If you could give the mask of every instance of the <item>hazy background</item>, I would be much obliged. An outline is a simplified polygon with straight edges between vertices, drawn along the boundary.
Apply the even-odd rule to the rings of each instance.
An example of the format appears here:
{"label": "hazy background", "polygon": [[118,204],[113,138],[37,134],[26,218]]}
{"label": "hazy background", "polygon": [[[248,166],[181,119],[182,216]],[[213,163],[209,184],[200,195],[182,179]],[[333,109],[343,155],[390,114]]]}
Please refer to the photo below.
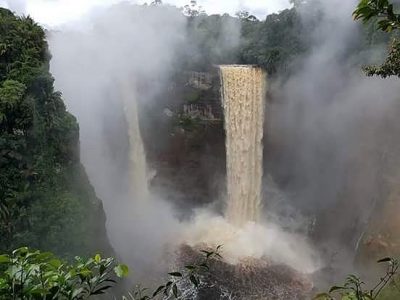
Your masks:
{"label": "hazy background", "polygon": [[381,48],[363,46],[362,25],[353,21],[352,13],[358,1],[325,0],[316,5],[305,6],[301,12],[304,24],[318,21],[318,26],[311,33],[312,48],[303,56],[296,59],[291,66],[292,74],[288,79],[278,80],[272,84],[272,103],[269,107],[267,142],[276,147],[276,151],[266,163],[281,187],[289,195],[290,204],[310,217],[313,222],[310,227],[310,234],[317,240],[320,247],[326,250],[326,260],[336,257],[336,266],[351,266],[356,252],[356,248],[364,232],[378,201],[385,202],[385,196],[382,192],[382,161],[383,153],[382,136],[391,131],[390,127],[383,126],[390,110],[397,110],[400,87],[398,79],[368,78],[361,70],[361,65],[375,60],[382,52]]}
{"label": "hazy background", "polygon": [[[7,7],[19,13],[30,14],[39,22],[49,26],[55,26],[80,19],[87,13],[95,9],[106,8],[113,4],[124,2],[129,2],[135,4],[151,3],[152,1],[147,1],[143,0],[137,1],[115,0],[104,0],[100,1],[94,0],[0,0],[0,6]],[[203,0],[197,2],[208,14],[217,13],[221,14],[228,13],[233,15],[240,10],[246,10],[260,18],[264,18],[267,15],[289,7],[289,0],[271,0],[267,1],[259,0]],[[167,0],[162,2],[174,5],[178,7],[183,7],[191,2],[188,0]]]}

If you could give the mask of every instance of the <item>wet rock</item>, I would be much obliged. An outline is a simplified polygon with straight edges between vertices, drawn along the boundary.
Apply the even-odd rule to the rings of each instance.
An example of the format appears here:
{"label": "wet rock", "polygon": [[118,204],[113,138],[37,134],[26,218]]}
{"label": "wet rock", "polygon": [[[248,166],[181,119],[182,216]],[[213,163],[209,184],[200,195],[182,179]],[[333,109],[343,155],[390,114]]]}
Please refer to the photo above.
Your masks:
{"label": "wet rock", "polygon": [[[238,300],[289,299],[291,300],[310,299],[313,286],[310,279],[304,274],[298,272],[288,266],[281,264],[277,264],[266,258],[262,259],[256,259],[248,258],[235,265],[229,264],[221,260],[212,260],[209,262],[210,272],[201,273],[201,284],[197,292],[192,294],[190,299],[202,300],[233,299]],[[189,264],[202,258],[197,250],[187,246],[181,246],[178,257],[178,263],[182,265]]]}

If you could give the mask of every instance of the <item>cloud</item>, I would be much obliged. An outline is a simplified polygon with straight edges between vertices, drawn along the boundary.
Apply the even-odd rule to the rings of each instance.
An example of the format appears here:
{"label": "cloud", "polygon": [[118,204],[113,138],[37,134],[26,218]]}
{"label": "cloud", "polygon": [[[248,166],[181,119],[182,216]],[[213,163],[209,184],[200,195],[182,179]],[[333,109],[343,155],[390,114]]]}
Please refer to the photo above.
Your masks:
{"label": "cloud", "polygon": [[[55,26],[74,21],[81,18],[90,11],[106,7],[121,2],[128,2],[141,4],[153,2],[150,0],[105,0],[101,1],[95,0],[55,0],[51,1],[47,0],[0,0],[0,6],[9,8],[20,14],[25,13],[31,15],[34,19],[43,24],[50,26]],[[273,0],[269,1],[259,0],[198,0],[198,4],[202,6],[209,14],[217,13],[219,14],[228,13],[233,15],[239,10],[246,10],[262,19],[268,14],[282,10],[290,6],[288,0]],[[164,0],[165,3],[176,5],[178,7],[182,7],[190,2],[189,0]]]}

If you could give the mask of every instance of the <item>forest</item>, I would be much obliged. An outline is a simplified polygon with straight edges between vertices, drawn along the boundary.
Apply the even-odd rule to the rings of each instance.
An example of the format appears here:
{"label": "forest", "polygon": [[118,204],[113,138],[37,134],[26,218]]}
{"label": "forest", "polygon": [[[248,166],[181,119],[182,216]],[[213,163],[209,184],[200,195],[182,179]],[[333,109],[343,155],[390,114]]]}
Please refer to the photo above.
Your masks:
{"label": "forest", "polygon": [[[299,188],[314,176],[323,178],[332,166],[343,167],[328,145],[346,140],[341,131],[331,133],[329,125],[321,125],[319,118],[312,126],[328,127],[311,153],[317,172],[297,175],[307,162],[290,151],[303,150],[302,145],[319,138],[319,133],[305,137],[302,131],[289,131],[287,123],[270,123],[268,109],[289,97],[276,90],[295,78],[307,59],[315,54],[316,36],[324,40],[329,33],[325,31],[327,13],[322,0],[314,0],[291,1],[291,7],[260,19],[246,11],[238,11],[235,16],[207,14],[195,0],[181,8],[157,1],[143,5],[132,5],[132,14],[143,14],[136,20],[180,28],[185,39],[176,36],[177,46],[172,51],[167,43],[176,38],[165,29],[156,28],[158,42],[137,38],[129,49],[141,53],[153,47],[156,62],[145,71],[135,65],[126,72],[118,57],[129,52],[111,50],[108,56],[110,67],[96,68],[101,59],[85,66],[85,70],[63,83],[61,52],[77,44],[75,59],[76,68],[65,73],[77,71],[87,57],[85,43],[79,43],[71,32],[66,33],[68,44],[61,38],[64,33],[44,28],[29,16],[21,16],[3,7],[0,11],[0,299],[86,299],[105,294],[104,299],[347,299],[400,299],[398,228],[380,225],[391,218],[396,219],[398,211],[392,216],[398,202],[392,192],[397,179],[396,153],[398,146],[395,140],[399,125],[395,108],[384,110],[388,115],[374,119],[366,113],[365,130],[341,129],[361,136],[362,151],[353,151],[342,163],[350,166],[341,173],[335,169],[341,181],[347,180],[342,190],[331,193],[340,199],[323,212],[314,203],[302,209],[302,214],[310,220],[302,230],[310,232],[308,238],[318,245],[325,242],[319,235],[339,236],[344,245],[358,240],[351,269],[337,274],[329,263],[308,277],[284,261],[279,271],[259,270],[266,280],[300,292],[270,296],[266,291],[251,297],[240,291],[224,298],[207,292],[211,282],[228,285],[222,279],[236,266],[224,260],[224,239],[208,246],[206,242],[192,248],[177,247],[184,263],[170,264],[158,274],[160,262],[149,248],[160,243],[167,236],[170,243],[176,231],[163,233],[164,217],[148,210],[172,211],[178,223],[190,228],[188,221],[198,209],[214,205],[219,213],[223,208],[211,198],[221,189],[216,176],[225,176],[229,155],[225,155],[227,119],[221,123],[219,108],[214,111],[213,99],[220,97],[221,84],[215,70],[218,65],[250,65],[264,70],[268,77],[267,107],[265,127],[279,128],[283,131],[264,133],[264,182],[271,173],[276,185],[290,193],[296,191],[302,200],[310,195]],[[363,79],[374,78],[395,86],[400,76],[400,13],[397,1],[379,0],[361,0],[352,5],[352,14],[345,16],[357,34],[345,44],[328,47],[341,49],[334,56],[335,62],[345,63],[349,74],[356,68]],[[137,74],[138,98],[152,101],[137,100],[137,105],[106,109],[99,118],[107,120],[109,148],[101,149],[87,140],[91,122],[96,125],[95,117],[86,121],[74,113],[78,102],[69,102],[75,93],[85,91],[80,101],[86,105],[84,116],[97,115],[104,102],[91,102],[90,98],[106,97],[105,103],[114,101],[126,92],[121,86],[125,74]],[[131,224],[127,215],[131,207],[121,203],[131,187],[136,198],[144,198],[154,190],[174,198],[170,206],[156,201],[148,206],[132,205],[132,218],[140,220]],[[140,272],[157,264],[156,280],[138,276],[149,289],[139,286],[130,276],[136,272],[136,266],[129,259],[129,253],[136,250],[147,265]],[[381,237],[377,253],[370,254],[366,247],[358,246],[365,232]],[[343,225],[350,219],[353,227],[331,230],[329,209],[336,213],[335,219],[343,215]],[[345,203],[347,199],[368,197],[368,183],[380,191],[373,195],[375,202]],[[331,179],[328,185],[315,187],[315,198],[326,197],[337,182]],[[97,154],[102,161],[108,155],[114,159],[101,172],[90,162]],[[94,46],[98,52],[108,52],[113,42],[112,31],[105,33],[104,49]],[[116,224],[120,221],[145,232],[131,236]],[[130,178],[134,181],[140,168],[146,169],[146,183],[129,183]],[[116,176],[117,168],[125,175],[111,189],[105,182]],[[370,211],[366,222],[361,216],[347,213],[362,210],[367,206]],[[106,73],[117,82],[113,87],[106,81],[93,82]],[[365,164],[378,174],[364,182]],[[362,237],[347,237],[347,232],[357,231],[362,226]],[[147,235],[154,235],[159,243],[146,243]],[[196,239],[199,231],[189,231],[188,241]],[[319,274],[327,274],[326,283],[317,283]],[[127,192],[122,197],[113,194],[114,189]],[[122,34],[136,31],[127,24]],[[131,149],[133,142],[145,144],[141,148]],[[291,164],[290,169],[278,165],[284,160]],[[133,244],[128,250],[122,250],[125,241]],[[225,226],[210,220],[208,226]],[[350,186],[366,190],[357,194]],[[255,261],[249,259],[251,266],[265,264]],[[138,192],[148,182],[148,191]],[[236,283],[243,290],[248,289],[244,283]],[[104,17],[99,26],[108,26]],[[120,117],[128,112],[136,117]],[[383,83],[382,90],[393,91]],[[163,70],[159,65],[173,65]],[[309,76],[322,77],[327,74],[314,74]],[[95,153],[84,152],[87,146]],[[114,211],[120,203],[122,211]],[[150,168],[158,169],[151,176]],[[258,283],[263,279],[250,277]],[[159,248],[169,249],[166,243]],[[221,85],[228,84],[228,76]],[[286,145],[284,138],[292,138]],[[192,295],[199,288],[197,298]],[[279,281],[288,280],[287,286]],[[187,73],[192,77],[186,82]]]}

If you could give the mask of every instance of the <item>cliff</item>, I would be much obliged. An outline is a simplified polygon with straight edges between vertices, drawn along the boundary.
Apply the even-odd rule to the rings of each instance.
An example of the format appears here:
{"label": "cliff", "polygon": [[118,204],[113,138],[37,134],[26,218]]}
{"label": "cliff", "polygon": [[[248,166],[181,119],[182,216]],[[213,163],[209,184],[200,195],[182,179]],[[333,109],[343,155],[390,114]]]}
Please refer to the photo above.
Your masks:
{"label": "cliff", "polygon": [[43,29],[28,17],[17,17],[7,10],[0,8],[0,199],[0,251],[7,251],[22,246],[26,246],[54,252],[65,257],[92,254],[96,251],[111,252],[107,239],[105,227],[105,218],[101,201],[97,198],[93,189],[80,162],[79,153],[79,126],[74,116],[67,112],[60,93],[54,90],[52,77],[48,68],[50,58]]}

